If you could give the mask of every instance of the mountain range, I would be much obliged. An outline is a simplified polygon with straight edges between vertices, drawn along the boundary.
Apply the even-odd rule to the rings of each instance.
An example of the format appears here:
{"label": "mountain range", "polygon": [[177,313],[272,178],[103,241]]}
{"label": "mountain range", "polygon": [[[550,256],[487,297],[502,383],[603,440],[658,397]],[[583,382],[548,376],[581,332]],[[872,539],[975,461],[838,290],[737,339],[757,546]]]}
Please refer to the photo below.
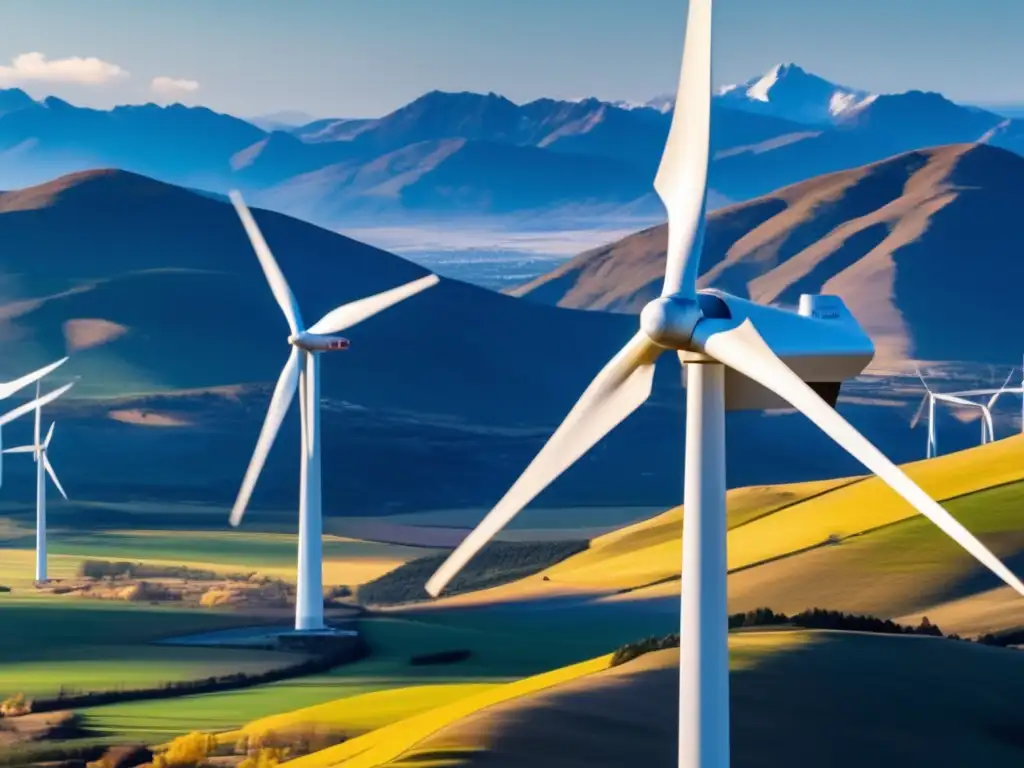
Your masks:
{"label": "mountain range", "polygon": [[[242,188],[256,204],[329,227],[491,218],[528,224],[572,220],[599,226],[618,221],[654,224],[665,214],[651,187],[671,118],[671,99],[658,99],[643,105],[613,104],[591,98],[574,101],[543,99],[519,105],[497,94],[431,92],[381,118],[321,119],[295,127],[284,124],[296,115],[272,116],[248,121],[200,107],[140,105],[103,110],[80,108],[53,97],[35,101],[21,90],[0,91],[0,185],[11,188],[42,183],[63,174],[105,166],[127,170],[178,185],[220,193],[231,187]],[[947,143],[984,143],[1024,153],[1024,122],[983,109],[956,104],[937,93],[874,94],[834,84],[789,63],[740,85],[720,89],[713,108],[712,207],[749,200],[786,185],[829,172],[857,167],[899,153]]]}
{"label": "mountain range", "polygon": [[[69,352],[73,355],[55,380],[80,375],[76,388],[44,415],[59,422],[52,457],[73,499],[229,504],[251,453],[274,381],[288,351],[287,330],[236,214],[225,200],[122,171],[89,171],[63,177],[41,186],[0,194],[0,336],[4,344],[0,378],[12,378]],[[635,331],[637,321],[628,315],[552,307],[442,277],[439,285],[346,332],[353,347],[324,360],[322,379],[325,501],[330,515],[491,506],[530,460],[593,376]],[[678,503],[681,478],[683,401],[678,364],[668,357],[658,369],[654,397],[539,499],[540,506],[660,506]],[[303,315],[312,321],[338,304],[418,278],[425,270],[404,259],[283,214],[256,209],[253,213],[299,300]],[[859,467],[798,415],[743,413],[729,416],[730,485],[853,474]],[[854,422],[899,461],[919,457],[922,441],[906,427],[912,403],[893,399],[877,406],[880,389],[870,381],[850,384],[852,397],[839,405]],[[299,429],[294,408],[254,495],[255,509],[294,505]],[[4,462],[8,498],[31,499],[30,462]],[[4,428],[6,441],[17,442],[31,427],[24,419]],[[974,426],[964,425],[966,440],[975,439]]]}
{"label": "mountain range", "polygon": [[[709,215],[699,283],[761,302],[796,306],[801,293],[839,294],[876,343],[875,367],[912,369],[915,360],[1018,364],[1023,347],[1013,324],[1006,322],[1006,308],[1014,306],[1024,277],[1024,261],[1013,257],[1024,239],[1015,215],[1024,208],[1024,157],[989,145],[961,144],[908,152],[855,169],[828,174],[789,186],[751,201],[722,208]],[[516,296],[565,307],[636,313],[661,290],[668,227],[660,224],[606,246],[583,253],[552,272],[511,291]]]}

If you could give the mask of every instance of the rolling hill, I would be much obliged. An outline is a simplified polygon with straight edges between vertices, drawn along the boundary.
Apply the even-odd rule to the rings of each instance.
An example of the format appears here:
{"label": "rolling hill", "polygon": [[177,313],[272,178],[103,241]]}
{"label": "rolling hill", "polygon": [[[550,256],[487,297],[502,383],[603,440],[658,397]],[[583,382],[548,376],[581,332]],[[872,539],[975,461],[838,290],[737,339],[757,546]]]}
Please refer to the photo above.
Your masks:
{"label": "rolling hill", "polygon": [[[877,478],[859,476],[828,481],[732,489],[728,494],[728,550],[730,613],[765,607],[792,613],[815,607],[918,621],[922,611],[942,616],[945,631],[975,634],[1024,627],[1024,601],[955,544]],[[592,539],[588,549],[521,581],[442,599],[404,610],[431,612],[477,607],[538,606],[564,601],[562,610],[595,610],[602,605],[618,616],[678,612],[683,507],[676,507],[662,514]],[[1024,496],[1024,435],[905,466],[905,471],[1018,573],[1024,566],[1021,501]]]}
{"label": "rolling hill", "polygon": [[[861,635],[852,633],[783,631],[731,634],[732,764],[743,768],[778,764],[809,765],[822,763],[843,768],[871,764],[895,768],[922,760],[940,765],[943,761],[1014,762],[1023,754],[1009,702],[1019,702],[1024,660],[1018,653],[942,639]],[[650,653],[609,670],[605,657],[504,685],[389,724],[342,744],[292,761],[294,768],[434,766],[617,766],[631,762],[654,768],[676,764],[678,650]],[[854,750],[844,737],[853,727],[861,735]],[[963,705],[966,690],[976,692],[970,706]]]}
{"label": "rolling hill", "polygon": [[[906,153],[856,169],[825,175],[778,190],[770,195],[715,211],[709,217],[700,283],[762,302],[795,305],[801,292],[840,294],[877,344],[875,366],[896,366],[917,359],[1013,364],[1020,356],[1019,338],[1005,322],[1005,309],[1016,301],[1016,286],[1024,277],[1024,265],[1006,256],[1023,242],[1014,212],[1024,206],[1024,158],[987,145],[960,144]],[[568,307],[636,313],[660,291],[665,255],[666,225],[660,225],[581,255],[511,293],[533,300]]]}
{"label": "rolling hill", "polygon": [[[75,499],[226,502],[232,498],[253,446],[272,385],[287,354],[287,330],[236,216],[227,202],[125,172],[104,171],[75,174],[45,185],[0,195],[0,334],[6,346],[0,376],[13,377],[71,351],[61,376],[83,376],[70,399],[50,411],[62,423],[53,451],[65,485]],[[636,329],[632,317],[543,306],[444,278],[437,287],[350,331],[353,349],[324,363],[324,454],[332,465],[325,478],[328,511],[357,514],[490,505],[535,453],[592,377]],[[680,497],[682,406],[678,369],[671,360],[659,367],[654,398],[540,500],[547,506],[669,505]],[[338,304],[419,277],[425,270],[401,258],[280,214],[257,210],[256,216],[310,320]],[[856,471],[855,465],[799,417],[753,413],[730,419],[732,485],[833,476]],[[879,388],[869,380],[860,386],[875,398],[843,405],[852,420],[899,458],[920,454],[918,436],[905,429],[911,404],[899,399],[876,406]],[[256,492],[256,506],[292,506],[298,426],[289,420]],[[31,499],[30,464],[11,460],[9,494]],[[799,441],[810,439],[820,450],[790,454],[779,430]],[[15,423],[9,439],[28,426]]]}

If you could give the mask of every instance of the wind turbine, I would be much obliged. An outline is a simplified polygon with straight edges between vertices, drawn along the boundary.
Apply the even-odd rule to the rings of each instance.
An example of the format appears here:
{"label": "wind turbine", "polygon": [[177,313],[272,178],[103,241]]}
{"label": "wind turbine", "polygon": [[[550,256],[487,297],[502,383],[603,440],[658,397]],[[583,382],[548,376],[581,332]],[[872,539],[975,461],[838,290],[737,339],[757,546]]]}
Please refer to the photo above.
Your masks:
{"label": "wind turbine", "polygon": [[[928,407],[928,439],[925,458],[937,457],[937,441],[935,415],[936,401],[967,407],[980,409],[982,414],[981,425],[981,445],[994,440],[994,427],[991,410],[999,396],[1005,391],[1009,378],[999,390],[979,390],[951,393],[939,393],[931,390],[921,372],[917,369],[917,374],[925,388],[926,392],[917,411],[909,426],[913,430],[921,419],[926,403]],[[988,404],[965,399],[966,395],[991,394]]]}
{"label": "wind turbine", "polygon": [[68,384],[63,388],[50,393],[44,398],[40,398],[40,386],[37,381],[36,388],[34,431],[34,440],[32,444],[6,449],[1,453],[31,453],[37,466],[36,475],[37,514],[36,529],[36,582],[47,582],[46,507],[46,477],[47,473],[64,499],[68,498],[49,460],[47,453],[54,432],[55,422],[52,422],[44,439],[40,441],[41,429],[41,411],[42,405],[54,399],[74,384]]}
{"label": "wind turbine", "polygon": [[[0,383],[0,400],[6,399],[24,387],[34,382],[37,382],[60,366],[70,358],[65,357],[57,361],[11,381]],[[0,485],[2,485],[3,466],[2,461],[2,451],[0,451]],[[2,448],[2,435],[0,435],[0,448]]]}
{"label": "wind turbine", "polygon": [[233,191],[229,195],[256,253],[275,298],[282,309],[291,332],[287,340],[292,349],[276,385],[253,455],[229,518],[232,527],[239,525],[256,482],[297,390],[299,394],[301,430],[298,566],[295,630],[300,631],[325,630],[323,615],[321,487],[319,353],[349,348],[349,340],[335,335],[438,283],[440,278],[433,274],[366,298],[356,300],[332,310],[308,329],[304,327],[298,304],[240,193]]}
{"label": "wind turbine", "polygon": [[677,352],[683,365],[687,394],[680,654],[679,765],[683,768],[729,768],[729,708],[726,529],[725,410],[763,408],[766,403],[787,403],[800,412],[1022,595],[1024,585],[1001,561],[844,419],[818,392],[835,402],[841,382],[859,374],[873,358],[874,347],[838,297],[803,295],[799,313],[756,304],[721,292],[696,288],[703,239],[711,109],[711,0],[690,0],[680,83],[669,136],[654,185],[668,212],[668,243],[666,273],[661,297],[650,302],[641,313],[639,331],[596,377],[532,463],[476,529],[466,537],[425,585],[428,593],[436,597],[476,553],[550,483],[648,399],[652,390],[655,362],[667,349]]}

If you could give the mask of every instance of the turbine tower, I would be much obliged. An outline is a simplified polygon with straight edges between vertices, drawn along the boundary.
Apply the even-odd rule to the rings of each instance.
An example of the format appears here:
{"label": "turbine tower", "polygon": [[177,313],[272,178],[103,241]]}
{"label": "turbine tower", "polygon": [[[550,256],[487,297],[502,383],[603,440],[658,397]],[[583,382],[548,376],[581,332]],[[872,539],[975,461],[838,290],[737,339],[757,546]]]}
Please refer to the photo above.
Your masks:
{"label": "turbine tower", "polygon": [[426,584],[427,592],[436,597],[474,555],[541,491],[650,397],[656,360],[667,350],[675,351],[683,364],[687,395],[680,652],[679,765],[683,768],[726,768],[730,765],[726,531],[725,410],[776,407],[784,402],[795,408],[1022,595],[1024,585],[1001,561],[833,409],[841,382],[861,373],[874,355],[873,345],[837,296],[803,296],[799,313],[757,304],[719,291],[696,289],[706,206],[711,94],[711,0],[690,0],[680,83],[669,136],[654,186],[669,212],[666,274],[661,297],[650,302],[641,313],[639,331],[597,376],[531,464],[476,529],[467,536]]}
{"label": "turbine tower", "polygon": [[278,380],[250,463],[230,516],[231,526],[239,525],[256,482],[297,390],[299,394],[301,433],[298,564],[295,630],[316,631],[325,629],[323,614],[320,426],[319,353],[349,348],[349,340],[335,335],[438,283],[440,278],[433,274],[378,294],[351,302],[331,311],[309,328],[305,328],[297,302],[252,215],[238,191],[228,194],[251,242],[276,300],[283,312],[291,333],[287,340],[292,349]]}
{"label": "turbine tower", "polygon": [[43,404],[50,401],[69,389],[73,384],[68,385],[47,395],[48,400],[40,397],[38,381],[36,387],[34,430],[34,439],[32,444],[6,449],[1,452],[10,454],[21,453],[31,453],[36,464],[36,502],[37,510],[36,533],[36,582],[45,582],[49,579],[47,574],[46,509],[46,475],[48,474],[63,498],[68,499],[47,455],[48,449],[53,437],[55,422],[51,423],[45,438],[41,441],[41,409]]}
{"label": "turbine tower", "polygon": [[[9,382],[0,383],[0,400],[6,399],[21,389],[32,383],[37,382],[60,366],[70,358],[65,357],[57,361]],[[2,485],[3,466],[2,459],[3,452],[0,450],[0,485]],[[0,448],[2,448],[2,435],[0,435]],[[22,412],[27,413],[30,408]]]}

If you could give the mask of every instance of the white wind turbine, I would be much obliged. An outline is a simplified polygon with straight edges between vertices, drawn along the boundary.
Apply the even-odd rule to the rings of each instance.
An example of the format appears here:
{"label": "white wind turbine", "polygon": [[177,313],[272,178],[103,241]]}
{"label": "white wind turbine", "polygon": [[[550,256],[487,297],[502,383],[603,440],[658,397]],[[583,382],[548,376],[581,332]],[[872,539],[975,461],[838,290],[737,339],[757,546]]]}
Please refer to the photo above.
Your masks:
{"label": "white wind turbine", "polygon": [[[0,383],[0,400],[6,399],[18,391],[32,383],[37,382],[60,366],[70,358],[65,357],[57,361],[9,382]],[[0,484],[2,484],[3,467],[2,462],[3,451],[0,451]],[[2,436],[0,436],[0,448],[2,448]],[[21,412],[26,414],[30,408]],[[6,422],[0,421],[1,424]]]}
{"label": "white wind turbine", "polygon": [[663,295],[645,306],[640,318],[640,330],[597,376],[525,472],[475,530],[470,533],[426,584],[427,592],[436,597],[476,553],[549,484],[651,396],[655,361],[667,350],[677,351],[684,368],[687,396],[680,653],[679,761],[681,768],[727,768],[729,764],[729,707],[726,534],[725,411],[789,403],[1022,595],[1024,585],[1002,562],[845,420],[806,382],[811,381],[834,402],[840,382],[859,374],[873,358],[873,345],[837,297],[803,296],[799,313],[760,305],[717,291],[696,289],[703,236],[709,151],[711,88],[711,0],[690,0],[680,84],[670,132],[654,186],[668,210],[668,249]]}
{"label": "white wind turbine", "polygon": [[68,498],[52,466],[47,454],[54,432],[55,422],[51,423],[45,438],[41,441],[41,409],[43,405],[54,400],[73,386],[73,382],[40,398],[40,386],[37,381],[36,388],[34,431],[34,439],[32,444],[6,449],[1,452],[10,454],[21,453],[31,453],[37,466],[36,475],[37,514],[36,527],[36,582],[45,582],[48,578],[47,572],[46,511],[46,476],[47,473],[64,499]]}
{"label": "white wind turbine", "polygon": [[249,466],[230,516],[230,524],[236,527],[240,523],[253,489],[295,394],[299,390],[301,438],[298,563],[295,630],[316,631],[325,629],[323,615],[320,424],[319,354],[326,351],[346,349],[349,345],[348,340],[335,335],[438,283],[440,278],[433,274],[372,296],[350,302],[329,312],[308,329],[304,327],[298,304],[248,208],[237,191],[229,195],[253,246],[274,295],[284,314],[291,332],[287,340],[292,350],[277,383]]}
{"label": "white wind turbine", "polygon": [[[978,390],[950,393],[939,393],[931,390],[921,372],[917,369],[917,374],[925,388],[926,392],[909,428],[914,429],[921,419],[927,404],[928,433],[927,437],[926,458],[937,457],[937,440],[935,414],[937,401],[970,408],[978,408],[981,412],[981,445],[994,441],[994,427],[991,411],[999,396],[1005,392],[1009,377],[999,390]],[[981,394],[992,395],[987,403],[976,402],[964,398],[968,396],[975,396]]]}

